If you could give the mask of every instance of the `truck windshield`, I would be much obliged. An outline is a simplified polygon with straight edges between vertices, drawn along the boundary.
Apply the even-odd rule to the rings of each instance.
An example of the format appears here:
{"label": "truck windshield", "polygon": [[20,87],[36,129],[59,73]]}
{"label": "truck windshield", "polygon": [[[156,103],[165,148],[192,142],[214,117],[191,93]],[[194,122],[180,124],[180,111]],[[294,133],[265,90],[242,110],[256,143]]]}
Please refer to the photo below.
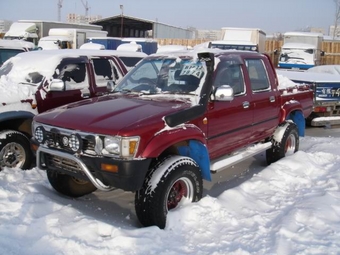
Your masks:
{"label": "truck windshield", "polygon": [[2,66],[5,61],[6,61],[10,58],[22,52],[24,52],[24,50],[22,49],[8,49],[0,48],[0,66]]}
{"label": "truck windshield", "polygon": [[148,58],[143,60],[133,69],[127,74],[115,89],[116,92],[141,92],[145,94],[161,94],[165,93],[188,94],[197,94],[201,84],[202,84],[201,80],[206,72],[206,69],[202,62],[189,58],[179,59],[181,58],[172,58],[156,57],[154,58]]}

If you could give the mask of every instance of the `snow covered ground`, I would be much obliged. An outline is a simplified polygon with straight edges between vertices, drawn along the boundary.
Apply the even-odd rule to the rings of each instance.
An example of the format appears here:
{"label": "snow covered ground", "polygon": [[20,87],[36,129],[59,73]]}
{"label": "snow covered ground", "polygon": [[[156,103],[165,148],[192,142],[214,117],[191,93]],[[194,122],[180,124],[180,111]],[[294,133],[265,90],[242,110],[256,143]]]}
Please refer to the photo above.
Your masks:
{"label": "snow covered ground", "polygon": [[[128,255],[145,254],[166,255],[189,254],[195,255],[206,254],[288,254],[340,254],[340,137],[317,137],[307,136],[301,139],[300,151],[269,166],[258,167],[254,176],[238,185],[231,185],[227,182],[217,182],[213,184],[226,189],[220,194],[212,197],[206,189],[203,199],[195,204],[184,203],[182,207],[169,213],[167,225],[164,230],[154,227],[142,228],[135,217],[132,193],[117,190],[110,193],[99,192],[77,199],[72,199],[60,196],[51,187],[46,178],[45,173],[34,168],[27,171],[21,171],[17,169],[6,169],[0,173],[0,254],[120,254]],[[258,160],[264,161],[264,156],[259,156]]]}

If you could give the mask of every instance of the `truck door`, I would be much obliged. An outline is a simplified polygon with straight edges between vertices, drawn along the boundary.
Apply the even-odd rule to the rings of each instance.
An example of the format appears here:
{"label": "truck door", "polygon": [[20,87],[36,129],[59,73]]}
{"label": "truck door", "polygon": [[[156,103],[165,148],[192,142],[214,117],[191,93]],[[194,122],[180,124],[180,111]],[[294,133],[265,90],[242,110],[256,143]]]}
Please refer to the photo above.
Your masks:
{"label": "truck door", "polygon": [[77,36],[76,43],[76,49],[79,49],[81,45],[83,45],[86,41],[86,33],[84,32],[78,32],[77,30],[77,33],[76,38]]}
{"label": "truck door", "polygon": [[273,72],[270,73],[266,70],[272,70],[272,67],[265,64],[267,63],[266,59],[256,58],[247,58],[245,60],[248,76],[246,79],[249,79],[249,83],[251,86],[251,107],[254,111],[254,117],[252,125],[253,127],[253,136],[252,136],[254,140],[259,140],[259,137],[268,137],[268,135],[272,133],[279,123],[279,114],[280,108],[279,93],[277,89],[277,85],[274,77],[273,76]]}
{"label": "truck door", "polygon": [[91,87],[92,92],[97,96],[108,92],[107,89],[107,85],[108,81],[112,81],[116,84],[120,81],[127,72],[125,68],[124,71],[114,58],[108,57],[92,57],[91,61],[93,68],[94,76],[93,74],[93,79],[91,81],[92,86]]}
{"label": "truck door", "polygon": [[37,98],[42,97],[39,99],[38,108],[39,112],[41,112],[63,105],[85,99],[90,97],[89,83],[87,66],[87,62],[88,62],[86,58],[64,58],[56,68],[53,77],[55,79],[59,79],[64,81],[65,86],[64,91],[50,91],[48,84],[41,89],[37,94]]}
{"label": "truck door", "polygon": [[226,154],[230,152],[234,149],[242,145],[246,145],[251,136],[252,130],[253,110],[250,106],[251,92],[247,91],[244,80],[244,74],[242,70],[240,61],[236,62],[232,60],[223,61],[222,59],[217,68],[215,78],[213,83],[214,87],[218,87],[222,85],[228,85],[232,87],[234,91],[234,98],[231,102],[221,101],[214,101],[210,102],[207,116],[208,122],[208,145],[211,158],[215,158]]}

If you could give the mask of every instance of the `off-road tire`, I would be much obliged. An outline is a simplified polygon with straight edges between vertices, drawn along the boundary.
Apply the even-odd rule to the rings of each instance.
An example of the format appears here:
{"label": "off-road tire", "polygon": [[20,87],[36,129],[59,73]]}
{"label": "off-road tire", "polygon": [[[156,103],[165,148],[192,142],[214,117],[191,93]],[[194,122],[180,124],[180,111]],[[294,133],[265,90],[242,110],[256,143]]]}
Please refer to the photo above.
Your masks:
{"label": "off-road tire", "polygon": [[1,131],[0,136],[0,171],[5,167],[13,168],[17,167],[25,170],[31,168],[32,164],[33,157],[34,157],[30,147],[30,142],[28,138],[23,134],[17,131],[11,130],[4,130],[6,131]]}
{"label": "off-road tire", "polygon": [[272,142],[273,144],[272,148],[268,149],[266,152],[266,157],[267,163],[268,165],[275,162],[284,157],[288,155],[290,155],[298,151],[299,147],[299,139],[298,130],[296,124],[292,123],[288,123],[288,126],[285,131],[282,137],[281,141],[277,141],[273,140]]}
{"label": "off-road tire", "polygon": [[56,171],[46,169],[48,179],[52,187],[58,192],[66,196],[71,197],[80,197],[89,194],[93,192],[97,189],[91,182],[78,179],[72,176],[65,174],[60,173]]}
{"label": "off-road tire", "polygon": [[[146,227],[155,225],[162,229],[165,229],[168,210],[175,209],[182,198],[185,197],[190,198],[192,203],[198,201],[202,198],[203,184],[200,170],[197,164],[191,158],[179,156],[171,156],[163,159],[152,168],[144,182],[143,186],[135,195],[135,208],[137,217],[142,225]],[[167,169],[164,171],[164,166]]]}

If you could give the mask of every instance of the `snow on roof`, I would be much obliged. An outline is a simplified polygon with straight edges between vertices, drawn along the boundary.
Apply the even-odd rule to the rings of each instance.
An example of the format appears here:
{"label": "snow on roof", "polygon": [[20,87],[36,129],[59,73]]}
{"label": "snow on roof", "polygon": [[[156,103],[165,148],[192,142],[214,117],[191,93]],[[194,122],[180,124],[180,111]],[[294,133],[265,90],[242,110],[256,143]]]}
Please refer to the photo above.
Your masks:
{"label": "snow on roof", "polygon": [[284,36],[299,36],[314,37],[323,37],[323,34],[321,33],[305,32],[286,32],[285,31]]}
{"label": "snow on roof", "polygon": [[27,33],[36,33],[36,24],[34,23],[22,23],[14,22],[10,27],[10,29],[6,32],[5,37],[8,36],[18,36],[25,37],[23,36]]}
{"label": "snow on roof", "polygon": [[35,47],[34,43],[28,42],[29,41],[17,40],[12,40],[0,39],[0,48],[4,48],[19,49],[27,48],[28,49],[33,49]]}
{"label": "snow on roof", "polygon": [[219,40],[215,41],[211,41],[212,46],[213,45],[215,44],[232,45],[255,45],[254,42],[249,41],[245,40]]}
{"label": "snow on roof", "polygon": [[303,71],[299,71],[287,70],[277,69],[276,71],[278,75],[281,75],[286,77],[292,80],[310,82],[325,82],[340,83],[340,75],[325,73],[309,72]]}
{"label": "snow on roof", "polygon": [[316,49],[317,47],[315,45],[302,43],[285,43],[282,47],[282,49]]}
{"label": "snow on roof", "polygon": [[82,45],[81,45],[79,49],[89,49],[104,50],[105,48],[105,46],[101,44],[95,43],[89,42],[91,43],[85,43]]}
{"label": "snow on roof", "polygon": [[157,53],[164,52],[170,52],[182,50],[188,50],[188,47],[187,46],[179,45],[161,45],[163,46],[159,46],[157,50]]}
{"label": "snow on roof", "polygon": [[321,66],[316,66],[312,67],[305,71],[310,72],[324,73],[335,74],[340,74],[340,65],[319,65]]}
{"label": "snow on roof", "polygon": [[121,51],[122,50],[127,51],[138,52],[142,52],[142,45],[135,43],[137,42],[132,42],[130,43],[125,43],[121,44],[117,47],[117,51]]}

